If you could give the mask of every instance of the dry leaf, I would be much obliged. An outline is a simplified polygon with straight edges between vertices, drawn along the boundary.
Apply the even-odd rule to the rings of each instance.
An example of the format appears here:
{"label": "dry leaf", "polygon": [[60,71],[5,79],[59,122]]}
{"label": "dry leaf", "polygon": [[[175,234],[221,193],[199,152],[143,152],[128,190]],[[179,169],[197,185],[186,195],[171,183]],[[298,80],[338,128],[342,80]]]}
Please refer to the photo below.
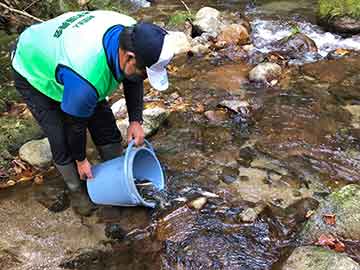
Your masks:
{"label": "dry leaf", "polygon": [[336,215],[332,214],[324,214],[323,217],[323,222],[324,220],[325,224],[330,225],[335,225],[336,223]]}
{"label": "dry leaf", "polygon": [[345,49],[339,48],[335,50],[335,53],[338,55],[342,56],[347,54],[351,51]]}
{"label": "dry leaf", "polygon": [[328,235],[322,234],[319,238],[317,242],[315,243],[316,245],[325,246],[335,250],[335,251],[340,252],[344,252],[346,247],[345,248],[345,244],[340,241],[341,240],[335,238],[331,235]]}
{"label": "dry leaf", "polygon": [[43,184],[44,180],[44,176],[42,175],[37,175],[36,177],[35,175],[34,182],[37,184]]}
{"label": "dry leaf", "polygon": [[7,183],[7,186],[13,186],[17,183],[13,180],[8,180],[10,181],[7,181],[6,185]]}

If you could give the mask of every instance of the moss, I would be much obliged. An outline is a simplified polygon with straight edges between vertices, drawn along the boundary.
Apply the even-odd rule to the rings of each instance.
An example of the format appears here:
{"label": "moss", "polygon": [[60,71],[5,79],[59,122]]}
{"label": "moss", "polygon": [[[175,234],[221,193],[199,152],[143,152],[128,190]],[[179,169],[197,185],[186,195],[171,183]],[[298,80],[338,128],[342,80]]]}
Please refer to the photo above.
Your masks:
{"label": "moss", "polygon": [[[17,150],[21,145],[28,141],[32,139],[39,138],[42,134],[42,132],[38,125],[34,119],[21,119],[14,117],[10,117],[2,116],[0,119],[1,132],[0,133],[0,153],[5,153],[8,151],[13,152]],[[0,165],[4,166],[6,162],[0,154]]]}
{"label": "moss", "polygon": [[330,18],[340,16],[349,16],[355,18],[360,18],[360,1],[358,0],[319,0],[319,14],[320,18]]}
{"label": "moss", "polygon": [[176,11],[174,14],[169,17],[168,26],[178,26],[184,24],[187,20],[192,21],[193,21],[194,17],[195,16],[191,15],[193,14],[186,11]]}
{"label": "moss", "polygon": [[340,206],[344,208],[349,207],[354,207],[354,200],[359,196],[355,196],[358,192],[360,196],[360,186],[355,184],[351,184],[346,186],[340,190],[336,192],[333,192],[330,196],[330,200],[334,202],[333,204],[336,206]]}

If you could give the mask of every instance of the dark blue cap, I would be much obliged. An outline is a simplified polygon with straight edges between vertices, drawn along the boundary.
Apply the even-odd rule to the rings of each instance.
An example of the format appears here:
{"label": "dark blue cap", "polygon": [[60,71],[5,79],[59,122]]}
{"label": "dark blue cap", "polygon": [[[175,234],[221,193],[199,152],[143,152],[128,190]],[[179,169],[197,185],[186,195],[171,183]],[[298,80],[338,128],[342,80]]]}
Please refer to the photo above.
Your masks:
{"label": "dark blue cap", "polygon": [[133,37],[132,37],[134,45],[135,53],[140,63],[139,63],[143,68],[150,67],[158,61],[161,53],[164,42],[164,38],[167,33],[164,29],[156,25],[149,23],[142,22],[135,25],[133,33]]}

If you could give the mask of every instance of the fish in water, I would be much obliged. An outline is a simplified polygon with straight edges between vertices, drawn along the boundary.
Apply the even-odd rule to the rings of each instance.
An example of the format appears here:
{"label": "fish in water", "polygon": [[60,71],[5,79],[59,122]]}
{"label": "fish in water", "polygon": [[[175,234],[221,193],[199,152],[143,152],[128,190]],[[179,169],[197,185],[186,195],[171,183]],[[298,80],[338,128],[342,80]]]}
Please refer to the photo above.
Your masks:
{"label": "fish in water", "polygon": [[155,203],[158,208],[163,209],[169,206],[170,206],[169,200],[168,200],[166,192],[158,189],[150,180],[144,179],[135,179],[135,184],[139,193],[146,202],[151,203]]}

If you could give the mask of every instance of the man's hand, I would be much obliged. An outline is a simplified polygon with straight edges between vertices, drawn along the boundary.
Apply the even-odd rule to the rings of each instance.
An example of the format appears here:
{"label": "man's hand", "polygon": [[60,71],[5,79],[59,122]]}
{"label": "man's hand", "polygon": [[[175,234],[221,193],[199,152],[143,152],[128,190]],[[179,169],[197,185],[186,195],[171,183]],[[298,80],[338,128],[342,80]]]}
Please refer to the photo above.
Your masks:
{"label": "man's hand", "polygon": [[94,178],[91,170],[91,165],[87,159],[86,158],[82,161],[76,161],[77,167],[77,168],[79,175],[80,179],[85,180]]}
{"label": "man's hand", "polygon": [[135,139],[135,145],[138,146],[142,145],[144,142],[144,137],[145,137],[143,128],[139,122],[133,121],[135,122],[130,122],[130,124],[127,131],[127,139],[129,144],[132,139]]}

